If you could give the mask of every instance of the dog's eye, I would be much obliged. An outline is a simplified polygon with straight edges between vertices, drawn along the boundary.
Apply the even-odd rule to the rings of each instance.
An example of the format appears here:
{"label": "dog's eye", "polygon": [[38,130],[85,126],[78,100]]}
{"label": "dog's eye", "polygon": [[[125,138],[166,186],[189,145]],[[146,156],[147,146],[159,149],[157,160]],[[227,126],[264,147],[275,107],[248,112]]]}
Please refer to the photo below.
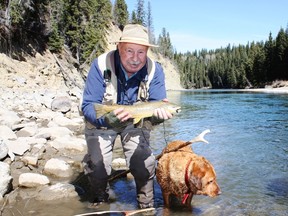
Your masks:
{"label": "dog's eye", "polygon": [[214,180],[211,180],[207,183],[209,184],[213,183]]}

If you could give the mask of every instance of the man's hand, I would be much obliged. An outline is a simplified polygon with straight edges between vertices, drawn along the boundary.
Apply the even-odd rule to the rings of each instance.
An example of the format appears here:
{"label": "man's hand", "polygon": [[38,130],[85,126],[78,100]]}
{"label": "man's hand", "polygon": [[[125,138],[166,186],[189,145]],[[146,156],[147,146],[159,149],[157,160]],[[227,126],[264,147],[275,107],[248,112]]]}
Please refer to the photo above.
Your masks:
{"label": "man's hand", "polygon": [[123,109],[125,108],[119,108],[113,111],[115,116],[121,121],[119,122],[124,122],[133,117],[132,116],[128,111],[127,111]]}
{"label": "man's hand", "polygon": [[166,109],[160,108],[158,108],[154,110],[154,116],[158,118],[159,119],[166,120],[172,118],[173,116],[170,112],[165,110]]}
{"label": "man's hand", "polygon": [[[166,109],[160,108],[158,108],[154,110],[154,114],[153,114],[156,118],[160,120],[164,120],[171,119],[173,116],[170,112],[165,110]],[[168,99],[163,99],[163,102],[168,102]]]}
{"label": "man's hand", "polygon": [[128,112],[123,109],[123,108],[119,108],[115,110],[114,111],[107,114],[106,114],[104,118],[106,123],[113,128],[119,129],[127,126],[129,122],[127,121],[132,118],[132,115]]}

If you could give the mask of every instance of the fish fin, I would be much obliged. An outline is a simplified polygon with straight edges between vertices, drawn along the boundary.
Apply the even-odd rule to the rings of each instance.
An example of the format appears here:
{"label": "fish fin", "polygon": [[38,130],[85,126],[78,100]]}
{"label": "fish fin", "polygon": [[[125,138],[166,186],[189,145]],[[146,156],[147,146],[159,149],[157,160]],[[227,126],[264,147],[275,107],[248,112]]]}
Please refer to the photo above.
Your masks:
{"label": "fish fin", "polygon": [[141,117],[137,117],[133,119],[133,124],[137,124],[142,118]]}
{"label": "fish fin", "polygon": [[94,108],[96,112],[96,118],[99,118],[105,115],[107,112],[105,109],[105,105],[96,103],[94,104]]}

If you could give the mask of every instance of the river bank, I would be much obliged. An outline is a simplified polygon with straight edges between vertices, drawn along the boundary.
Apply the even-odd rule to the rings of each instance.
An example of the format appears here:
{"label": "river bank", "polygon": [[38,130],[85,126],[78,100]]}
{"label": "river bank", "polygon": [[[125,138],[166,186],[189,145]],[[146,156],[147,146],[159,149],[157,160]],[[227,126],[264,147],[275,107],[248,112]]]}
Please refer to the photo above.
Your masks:
{"label": "river bank", "polygon": [[267,85],[263,88],[248,89],[240,90],[242,91],[251,92],[255,92],[272,93],[288,93],[288,81],[277,80],[272,83],[273,84]]}

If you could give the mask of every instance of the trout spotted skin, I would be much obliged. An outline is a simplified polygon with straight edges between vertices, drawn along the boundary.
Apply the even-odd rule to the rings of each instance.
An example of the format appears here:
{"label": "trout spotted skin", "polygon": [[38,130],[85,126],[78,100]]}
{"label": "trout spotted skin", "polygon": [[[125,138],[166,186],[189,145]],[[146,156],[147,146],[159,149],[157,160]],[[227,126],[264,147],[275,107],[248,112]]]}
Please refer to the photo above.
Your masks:
{"label": "trout spotted skin", "polygon": [[175,104],[168,102],[160,101],[156,101],[158,102],[145,102],[139,103],[132,105],[120,105],[116,104],[112,105],[94,104],[94,108],[96,112],[97,118],[99,118],[102,116],[119,108],[122,108],[131,114],[133,119],[133,124],[137,124],[141,119],[153,116],[155,109],[159,108],[163,108],[164,110],[168,111],[172,114],[178,113],[181,111],[181,107]]}

